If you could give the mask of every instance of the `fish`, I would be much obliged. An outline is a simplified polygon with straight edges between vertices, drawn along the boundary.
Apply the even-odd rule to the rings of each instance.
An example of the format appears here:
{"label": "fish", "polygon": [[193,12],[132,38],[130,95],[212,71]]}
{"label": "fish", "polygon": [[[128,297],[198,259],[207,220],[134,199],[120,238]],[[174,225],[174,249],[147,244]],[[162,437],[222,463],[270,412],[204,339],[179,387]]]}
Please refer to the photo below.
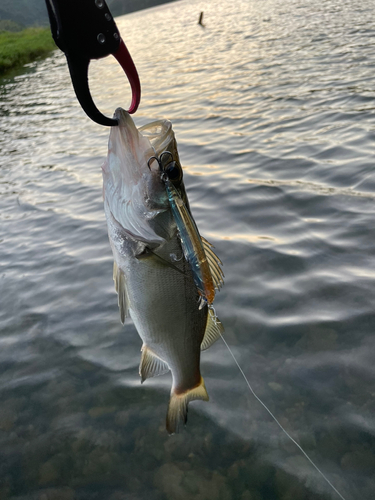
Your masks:
{"label": "fish", "polygon": [[141,356],[139,371],[142,383],[148,378],[172,372],[172,384],[166,419],[166,428],[169,434],[177,432],[182,424],[186,424],[189,401],[209,399],[200,368],[201,351],[209,348],[222,334],[224,329],[213,308],[215,294],[223,284],[222,262],[216,255],[211,244],[201,236],[192,215],[183,180],[183,173],[171,122],[165,119],[154,121],[138,129],[130,115],[121,108],[117,108],[114,115],[119,125],[111,128],[108,145],[108,155],[102,167],[104,208],[107,222],[109,240],[114,258],[113,277],[117,294],[121,323],[130,316],[142,341]]}

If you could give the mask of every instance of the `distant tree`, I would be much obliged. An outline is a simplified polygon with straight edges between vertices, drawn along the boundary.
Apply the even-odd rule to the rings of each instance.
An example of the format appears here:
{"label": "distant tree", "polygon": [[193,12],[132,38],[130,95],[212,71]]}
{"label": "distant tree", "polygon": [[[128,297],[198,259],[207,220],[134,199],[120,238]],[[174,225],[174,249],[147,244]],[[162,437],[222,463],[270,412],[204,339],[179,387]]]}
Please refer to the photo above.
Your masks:
{"label": "distant tree", "polygon": [[170,2],[175,0],[107,0],[107,3],[113,15],[117,16],[141,10],[166,3]]}
{"label": "distant tree", "polygon": [[46,26],[48,23],[48,18],[45,0],[1,0],[0,7],[0,20],[10,20],[25,26]]}
{"label": "distant tree", "polygon": [[[0,0],[0,20],[10,20],[25,26],[48,26],[48,15],[45,0]],[[174,0],[107,0],[107,3],[113,15],[117,16],[169,2]]]}
{"label": "distant tree", "polygon": [[26,27],[25,26],[10,20],[0,20],[0,32],[6,31],[13,32],[17,32],[22,30]]}

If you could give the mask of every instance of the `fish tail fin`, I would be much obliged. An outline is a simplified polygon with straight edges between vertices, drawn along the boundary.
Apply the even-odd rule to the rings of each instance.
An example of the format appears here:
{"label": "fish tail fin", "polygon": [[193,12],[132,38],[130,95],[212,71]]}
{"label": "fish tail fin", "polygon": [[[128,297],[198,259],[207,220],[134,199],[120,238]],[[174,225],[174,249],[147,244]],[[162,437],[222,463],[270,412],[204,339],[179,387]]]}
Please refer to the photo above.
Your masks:
{"label": "fish tail fin", "polygon": [[208,401],[209,399],[205,386],[203,378],[201,377],[200,383],[192,389],[190,389],[183,393],[179,394],[172,389],[171,397],[169,403],[166,421],[166,428],[169,434],[173,434],[178,432],[180,423],[186,424],[187,419],[188,405],[190,401],[197,400],[201,400]]}

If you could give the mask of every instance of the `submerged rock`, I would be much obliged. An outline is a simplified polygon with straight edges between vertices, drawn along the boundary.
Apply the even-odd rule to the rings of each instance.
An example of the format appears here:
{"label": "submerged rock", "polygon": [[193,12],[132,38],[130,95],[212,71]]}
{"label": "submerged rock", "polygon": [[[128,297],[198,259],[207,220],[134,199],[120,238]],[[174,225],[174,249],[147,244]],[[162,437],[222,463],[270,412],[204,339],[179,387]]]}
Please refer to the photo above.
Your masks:
{"label": "submerged rock", "polygon": [[131,416],[130,411],[126,410],[122,410],[124,411],[118,411],[115,416],[115,424],[120,427],[126,427],[128,424]]}
{"label": "submerged rock", "polygon": [[362,473],[370,474],[374,472],[375,468],[375,457],[373,451],[367,448],[363,447],[358,447],[358,449],[344,454],[341,459],[341,466],[343,470],[348,472],[353,471],[364,472]]}
{"label": "submerged rock", "polygon": [[182,480],[184,473],[180,470],[178,466],[172,463],[162,465],[156,473],[154,481],[155,487],[166,495],[168,499],[183,498],[184,491],[181,485]]}
{"label": "submerged rock", "polygon": [[83,475],[94,480],[98,478],[108,476],[112,477],[117,475],[119,464],[123,463],[122,462],[121,457],[117,453],[108,451],[104,451],[101,449],[94,449],[87,458],[87,462],[84,466],[83,471]]}
{"label": "submerged rock", "polygon": [[2,430],[6,432],[9,432],[13,430],[15,423],[17,419],[17,416],[15,411],[7,407],[6,402],[3,409],[2,407],[0,410],[0,430]]}
{"label": "submerged rock", "polygon": [[271,391],[278,392],[282,392],[283,390],[283,386],[280,384],[276,382],[272,382],[272,381],[268,383],[268,386],[273,390]]}
{"label": "submerged rock", "polygon": [[241,500],[263,500],[260,494],[257,492],[246,490],[242,493],[241,498]]}
{"label": "submerged rock", "polygon": [[300,339],[295,346],[304,350],[312,351],[327,350],[334,350],[337,346],[337,341],[338,335],[336,331],[330,328],[318,327],[310,327],[308,330]]}
{"label": "submerged rock", "polygon": [[231,500],[232,496],[225,477],[215,471],[213,473],[207,470],[196,471],[190,470],[184,470],[184,464],[177,465],[172,463],[161,465],[155,476],[154,483],[156,488],[165,495],[168,500],[174,500],[177,498],[183,500]]}
{"label": "submerged rock", "polygon": [[37,498],[37,500],[75,500],[75,493],[73,489],[69,488],[50,488],[52,489],[47,489],[40,492]]}
{"label": "submerged rock", "polygon": [[112,406],[114,407],[96,407],[90,408],[88,412],[91,418],[97,418],[114,413],[116,409],[116,407]]}
{"label": "submerged rock", "polygon": [[39,470],[39,483],[40,485],[44,485],[55,482],[59,477],[59,468],[57,463],[56,460],[52,459],[42,464]]}

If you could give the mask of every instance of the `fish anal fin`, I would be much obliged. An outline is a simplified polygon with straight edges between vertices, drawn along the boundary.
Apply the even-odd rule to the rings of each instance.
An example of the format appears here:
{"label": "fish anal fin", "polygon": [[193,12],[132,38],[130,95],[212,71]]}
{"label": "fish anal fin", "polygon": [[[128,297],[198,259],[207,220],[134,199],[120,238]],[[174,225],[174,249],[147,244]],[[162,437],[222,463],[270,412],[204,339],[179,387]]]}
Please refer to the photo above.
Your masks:
{"label": "fish anal fin", "polygon": [[207,349],[216,342],[224,331],[224,328],[220,320],[212,313],[211,315],[211,309],[207,317],[207,321],[205,333],[201,345],[201,349],[202,351]]}
{"label": "fish anal fin", "polygon": [[200,383],[193,388],[180,394],[175,392],[172,388],[171,397],[169,403],[166,421],[166,428],[169,434],[173,434],[177,432],[181,423],[186,424],[188,407],[189,402],[195,400],[201,400],[208,401],[209,399],[205,386],[203,378],[201,377]]}
{"label": "fish anal fin", "polygon": [[115,289],[118,295],[118,304],[120,312],[121,323],[124,324],[126,318],[128,314],[128,303],[125,282],[125,278],[124,274],[121,270],[114,261],[113,272],[113,277],[115,285]]}
{"label": "fish anal fin", "polygon": [[165,374],[169,371],[169,365],[160,358],[150,349],[144,344],[141,349],[142,355],[140,364],[139,369],[139,373],[141,377],[141,384],[148,378]]}
{"label": "fish anal fin", "polygon": [[201,236],[203,246],[206,256],[212,277],[213,282],[215,289],[219,290],[224,283],[224,274],[220,266],[224,265],[223,264],[219,257],[215,253],[213,250],[213,245],[209,242],[203,237]]}
{"label": "fish anal fin", "polygon": [[113,267],[113,278],[115,285],[115,289],[117,293],[118,291],[118,284],[117,282],[118,268],[117,264],[114,260]]}

